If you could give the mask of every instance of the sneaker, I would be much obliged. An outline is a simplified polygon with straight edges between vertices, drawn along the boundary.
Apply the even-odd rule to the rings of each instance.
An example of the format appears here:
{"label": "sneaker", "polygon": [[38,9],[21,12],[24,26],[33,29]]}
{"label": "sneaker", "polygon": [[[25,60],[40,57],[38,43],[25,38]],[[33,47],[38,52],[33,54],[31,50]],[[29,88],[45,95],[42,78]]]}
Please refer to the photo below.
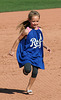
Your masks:
{"label": "sneaker", "polygon": [[33,94],[32,90],[27,90],[27,94],[31,94],[32,95]]}

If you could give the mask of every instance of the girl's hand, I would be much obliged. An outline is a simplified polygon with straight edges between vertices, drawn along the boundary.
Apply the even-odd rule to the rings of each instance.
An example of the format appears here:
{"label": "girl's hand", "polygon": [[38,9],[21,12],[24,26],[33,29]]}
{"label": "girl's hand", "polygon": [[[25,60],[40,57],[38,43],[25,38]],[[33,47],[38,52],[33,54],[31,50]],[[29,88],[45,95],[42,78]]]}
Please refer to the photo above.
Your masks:
{"label": "girl's hand", "polygon": [[9,51],[9,55],[12,56],[14,56],[14,52],[13,51]]}
{"label": "girl's hand", "polygon": [[47,52],[48,50],[51,54],[51,49],[48,47],[47,46]]}

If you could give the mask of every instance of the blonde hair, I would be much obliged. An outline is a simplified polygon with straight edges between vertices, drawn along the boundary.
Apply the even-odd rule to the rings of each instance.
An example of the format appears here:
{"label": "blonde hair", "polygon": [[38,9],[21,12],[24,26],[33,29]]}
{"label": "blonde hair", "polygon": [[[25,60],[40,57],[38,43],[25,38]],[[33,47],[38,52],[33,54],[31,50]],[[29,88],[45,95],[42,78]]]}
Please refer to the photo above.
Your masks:
{"label": "blonde hair", "polygon": [[30,26],[30,24],[29,20],[31,20],[33,16],[38,16],[40,20],[40,14],[36,11],[30,11],[30,13],[28,15],[28,20],[24,21],[17,26],[17,29],[20,28],[20,32],[18,33],[20,33],[25,29]]}

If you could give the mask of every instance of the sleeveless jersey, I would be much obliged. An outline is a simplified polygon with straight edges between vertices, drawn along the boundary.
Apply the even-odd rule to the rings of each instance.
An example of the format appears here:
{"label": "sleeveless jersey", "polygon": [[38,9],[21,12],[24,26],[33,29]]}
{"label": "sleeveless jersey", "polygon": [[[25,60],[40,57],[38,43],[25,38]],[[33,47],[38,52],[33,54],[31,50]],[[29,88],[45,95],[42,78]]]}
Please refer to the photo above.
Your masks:
{"label": "sleeveless jersey", "polygon": [[44,69],[43,55],[43,35],[40,29],[34,30],[36,29],[32,29],[28,34],[26,38],[24,37],[19,43],[17,50],[16,57],[17,55],[17,60],[19,64],[20,69],[23,65],[24,67],[24,64],[29,63],[33,64],[32,65],[42,69]]}

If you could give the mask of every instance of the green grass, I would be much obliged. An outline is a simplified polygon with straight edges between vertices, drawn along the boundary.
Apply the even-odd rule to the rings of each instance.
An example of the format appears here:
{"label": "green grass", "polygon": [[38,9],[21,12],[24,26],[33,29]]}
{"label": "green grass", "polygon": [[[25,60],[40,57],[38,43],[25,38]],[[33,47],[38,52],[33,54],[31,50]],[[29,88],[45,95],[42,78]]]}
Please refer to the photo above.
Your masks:
{"label": "green grass", "polygon": [[30,10],[43,9],[56,8],[61,8],[61,0],[0,0],[0,12],[4,12],[15,11],[21,11]]}

